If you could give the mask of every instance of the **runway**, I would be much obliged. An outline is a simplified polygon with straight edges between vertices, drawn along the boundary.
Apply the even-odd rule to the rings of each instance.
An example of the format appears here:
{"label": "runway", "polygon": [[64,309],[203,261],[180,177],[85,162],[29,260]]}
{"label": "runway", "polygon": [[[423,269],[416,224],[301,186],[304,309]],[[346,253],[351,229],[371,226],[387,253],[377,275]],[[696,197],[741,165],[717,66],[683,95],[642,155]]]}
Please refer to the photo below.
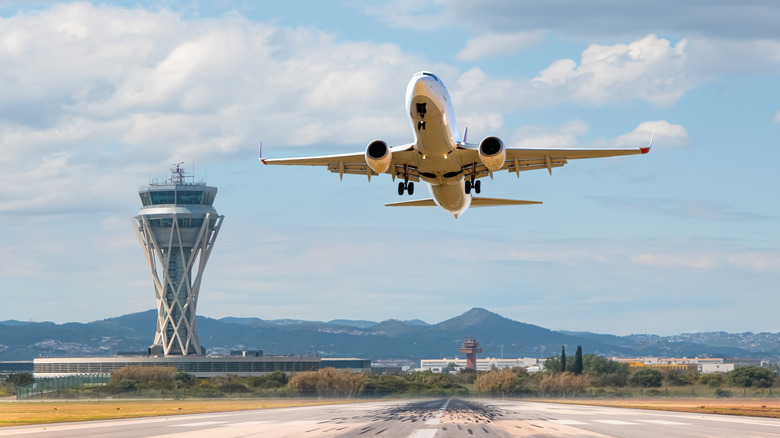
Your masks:
{"label": "runway", "polygon": [[382,437],[405,438],[487,437],[672,437],[780,437],[780,419],[682,413],[483,399],[426,399],[422,400],[400,400],[337,405],[274,409],[133,419],[0,428],[0,437],[152,437],[181,438],[306,437]]}

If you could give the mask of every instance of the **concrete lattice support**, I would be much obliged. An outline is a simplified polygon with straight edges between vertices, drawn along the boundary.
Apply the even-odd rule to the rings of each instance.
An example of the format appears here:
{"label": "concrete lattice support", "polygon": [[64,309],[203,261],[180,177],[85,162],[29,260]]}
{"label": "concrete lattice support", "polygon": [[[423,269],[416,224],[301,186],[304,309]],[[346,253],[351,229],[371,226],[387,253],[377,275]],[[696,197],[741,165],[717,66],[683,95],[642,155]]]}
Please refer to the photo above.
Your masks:
{"label": "concrete lattice support", "polygon": [[[182,239],[182,231],[176,214],[171,215],[171,227],[162,229],[151,227],[148,218],[143,215],[136,217],[138,238],[142,245],[149,265],[152,272],[158,311],[158,318],[154,346],[161,346],[165,355],[188,354],[202,355],[203,351],[197,337],[196,314],[197,301],[203,273],[224,217],[217,216],[213,227],[210,226],[213,215],[207,212],[194,240]],[[193,277],[193,267],[196,273]]]}

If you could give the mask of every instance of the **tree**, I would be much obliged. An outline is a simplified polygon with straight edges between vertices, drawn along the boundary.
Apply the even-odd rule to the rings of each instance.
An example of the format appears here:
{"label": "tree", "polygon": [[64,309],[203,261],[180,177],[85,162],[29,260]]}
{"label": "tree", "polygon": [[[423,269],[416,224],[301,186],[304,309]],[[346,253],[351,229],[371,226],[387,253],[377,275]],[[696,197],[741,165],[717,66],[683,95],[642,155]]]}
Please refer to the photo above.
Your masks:
{"label": "tree", "polygon": [[632,385],[642,387],[658,387],[662,386],[663,374],[659,371],[655,369],[649,368],[643,368],[635,373],[630,379],[629,381]]}
{"label": "tree", "polygon": [[767,369],[753,366],[745,366],[736,369],[728,373],[728,379],[731,385],[742,387],[750,387],[767,388],[773,386],[777,377],[775,373]]}
{"label": "tree", "polygon": [[724,382],[724,378],[723,374],[719,373],[714,373],[712,374],[704,374],[699,377],[699,382],[708,386],[714,388],[720,387]]}
{"label": "tree", "polygon": [[562,351],[561,355],[560,364],[561,365],[560,370],[561,372],[565,372],[566,370],[566,363],[565,346],[562,346]]}
{"label": "tree", "polygon": [[626,385],[630,371],[629,364],[617,362],[595,354],[583,355],[583,373],[588,375],[595,386],[614,386],[621,387]]}
{"label": "tree", "polygon": [[11,386],[14,390],[19,387],[31,384],[35,382],[33,375],[29,373],[15,373],[13,374],[9,374],[6,380],[6,384]]}
{"label": "tree", "polygon": [[578,345],[575,356],[575,360],[574,365],[573,372],[576,376],[582,374],[583,370],[583,365],[582,346]]}

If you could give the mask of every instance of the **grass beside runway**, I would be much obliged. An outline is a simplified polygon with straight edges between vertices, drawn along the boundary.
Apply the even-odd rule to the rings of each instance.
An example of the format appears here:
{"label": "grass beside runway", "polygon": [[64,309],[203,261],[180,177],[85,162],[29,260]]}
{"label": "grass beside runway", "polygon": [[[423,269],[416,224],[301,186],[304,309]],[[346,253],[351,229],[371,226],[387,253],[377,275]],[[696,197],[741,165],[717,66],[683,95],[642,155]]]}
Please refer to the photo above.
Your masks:
{"label": "grass beside runway", "polygon": [[780,400],[774,398],[770,399],[717,399],[707,398],[671,399],[635,399],[527,399],[530,401],[610,407],[700,413],[763,417],[772,418],[780,418]]}
{"label": "grass beside runway", "polygon": [[13,426],[54,423],[161,416],[172,416],[189,414],[294,407],[358,402],[360,400],[308,399],[293,399],[289,400],[192,400],[176,401],[142,400],[70,401],[54,402],[50,401],[40,402],[12,402],[0,403],[0,426]]}

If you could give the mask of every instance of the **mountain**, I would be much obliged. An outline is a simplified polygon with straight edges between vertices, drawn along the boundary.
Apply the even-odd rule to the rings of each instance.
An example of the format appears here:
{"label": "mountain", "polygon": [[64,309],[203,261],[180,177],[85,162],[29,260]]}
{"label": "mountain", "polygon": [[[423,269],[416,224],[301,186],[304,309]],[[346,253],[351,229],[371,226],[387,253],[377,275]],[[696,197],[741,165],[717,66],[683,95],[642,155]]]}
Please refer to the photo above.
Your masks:
{"label": "mountain", "polygon": [[[211,354],[228,354],[231,349],[262,349],[267,354],[318,354],[324,357],[360,357],[374,359],[402,358],[407,359],[462,357],[459,348],[466,337],[475,336],[483,349],[482,356],[505,357],[547,357],[560,354],[561,346],[565,345],[572,354],[577,345],[582,345],[585,353],[595,353],[607,356],[636,356],[739,357],[773,358],[780,356],[780,333],[747,333],[733,334],[721,332],[684,334],[672,336],[642,335],[617,336],[587,332],[562,332],[512,320],[482,308],[474,308],[458,316],[432,325],[421,321],[388,320],[377,323],[372,321],[339,319],[326,322],[290,319],[274,320],[229,317],[218,319],[198,317],[200,341]],[[129,351],[144,352],[153,341],[157,310],[150,310],[94,322],[60,324],[11,321],[0,322],[0,360],[29,360],[35,357],[89,356],[106,356]]]}

